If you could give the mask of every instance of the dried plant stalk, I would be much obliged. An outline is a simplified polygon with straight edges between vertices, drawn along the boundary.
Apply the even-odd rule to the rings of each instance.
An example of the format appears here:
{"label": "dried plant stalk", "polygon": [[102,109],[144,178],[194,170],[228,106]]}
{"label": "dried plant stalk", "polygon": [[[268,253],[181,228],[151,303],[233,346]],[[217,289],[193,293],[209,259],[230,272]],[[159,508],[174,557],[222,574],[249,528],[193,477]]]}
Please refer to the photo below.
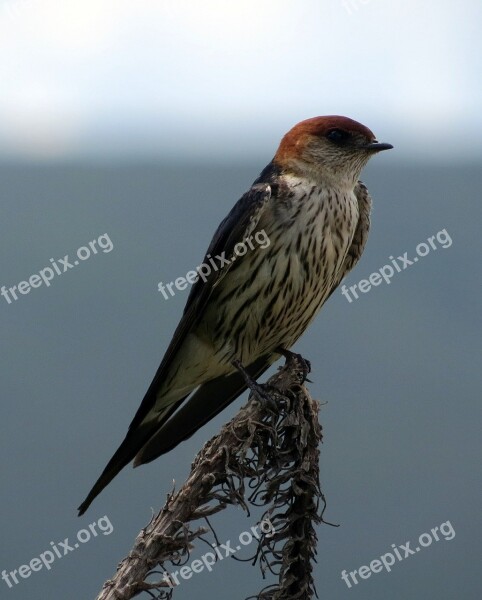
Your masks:
{"label": "dried plant stalk", "polygon": [[264,507],[263,519],[269,519],[275,530],[274,536],[260,536],[253,562],[258,562],[264,575],[268,570],[278,575],[278,583],[262,590],[255,598],[262,600],[309,600],[315,593],[312,572],[316,551],[317,538],[314,526],[321,522],[325,501],[319,485],[319,444],[322,438],[318,417],[319,405],[313,400],[304,384],[310,366],[298,354],[286,353],[286,364],[262,386],[262,394],[252,391],[247,403],[230,422],[225,425],[217,435],[205,444],[193,462],[189,477],[178,492],[169,494],[164,507],[139,534],[130,553],[120,564],[114,577],[106,582],[96,600],[128,600],[145,591],[152,598],[171,598],[175,590],[166,575],[151,582],[152,575],[166,573],[166,563],[177,564],[188,556],[194,540],[210,530],[195,523],[229,506],[238,505],[248,511],[250,505]]}

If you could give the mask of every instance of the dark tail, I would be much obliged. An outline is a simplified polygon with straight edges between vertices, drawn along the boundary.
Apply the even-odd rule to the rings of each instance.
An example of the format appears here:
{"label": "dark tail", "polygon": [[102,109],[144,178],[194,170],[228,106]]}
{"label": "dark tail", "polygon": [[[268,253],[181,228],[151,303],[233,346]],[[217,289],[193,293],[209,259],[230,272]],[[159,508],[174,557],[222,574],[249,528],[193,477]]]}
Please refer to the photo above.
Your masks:
{"label": "dark tail", "polygon": [[136,455],[148,441],[185,399],[186,395],[184,397],[173,403],[167,406],[157,420],[144,423],[136,421],[137,415],[129,427],[127,434],[125,438],[107,465],[84,501],[78,509],[80,517],[87,509],[95,498],[129,462],[133,460]]}
{"label": "dark tail", "polygon": [[139,428],[133,431],[129,431],[126,437],[117,450],[92,488],[85,500],[78,508],[78,515],[82,516],[95,498],[112,480],[134,457],[150,437],[145,429]]}
{"label": "dark tail", "polygon": [[[147,423],[137,423],[134,419],[124,440],[107,465],[79,509],[79,517],[84,513],[96,497],[128,463],[135,458],[134,466],[149,462],[172,449],[193,434],[234,400],[246,389],[244,378],[236,372],[230,375],[216,378],[201,386],[183,407],[172,414],[187,397],[182,398],[170,406],[159,421]],[[272,355],[262,357],[247,367],[247,371],[255,379],[268,369],[276,356]]]}

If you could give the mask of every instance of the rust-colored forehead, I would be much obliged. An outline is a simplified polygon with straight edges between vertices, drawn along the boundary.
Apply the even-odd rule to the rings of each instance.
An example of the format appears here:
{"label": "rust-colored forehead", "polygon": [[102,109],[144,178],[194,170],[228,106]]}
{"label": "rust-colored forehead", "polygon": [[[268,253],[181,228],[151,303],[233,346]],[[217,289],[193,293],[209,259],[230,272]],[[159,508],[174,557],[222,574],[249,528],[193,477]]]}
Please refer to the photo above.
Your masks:
{"label": "rust-colored forehead", "polygon": [[355,120],[342,116],[330,115],[311,118],[303,121],[294,126],[289,133],[293,136],[307,134],[322,136],[326,134],[329,130],[337,128],[351,132],[360,134],[371,140],[375,138],[373,132],[365,126]]}

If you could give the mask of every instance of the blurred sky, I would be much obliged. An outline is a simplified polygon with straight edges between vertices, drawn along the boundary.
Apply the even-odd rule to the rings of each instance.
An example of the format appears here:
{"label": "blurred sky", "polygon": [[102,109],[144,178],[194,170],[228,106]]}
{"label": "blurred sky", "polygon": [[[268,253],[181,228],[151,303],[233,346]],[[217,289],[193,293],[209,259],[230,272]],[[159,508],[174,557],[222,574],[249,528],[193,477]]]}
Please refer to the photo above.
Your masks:
{"label": "blurred sky", "polygon": [[346,114],[369,125],[381,140],[395,143],[402,158],[459,161],[482,157],[481,76],[482,70],[480,26],[482,15],[481,0],[467,0],[459,5],[450,0],[316,0],[245,0],[236,3],[223,0],[61,0],[9,0],[0,2],[0,160],[48,160],[89,158],[171,157],[175,159],[255,158],[272,154],[282,133],[297,121],[320,114]]}

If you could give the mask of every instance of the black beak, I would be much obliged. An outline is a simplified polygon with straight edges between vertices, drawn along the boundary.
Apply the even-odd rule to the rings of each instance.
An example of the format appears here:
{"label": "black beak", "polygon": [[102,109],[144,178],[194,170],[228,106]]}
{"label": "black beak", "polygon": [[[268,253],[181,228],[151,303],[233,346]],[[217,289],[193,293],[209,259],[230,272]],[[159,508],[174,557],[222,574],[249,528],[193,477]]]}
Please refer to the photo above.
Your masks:
{"label": "black beak", "polygon": [[392,149],[393,147],[394,146],[388,143],[381,143],[377,141],[375,141],[365,145],[364,148],[370,151],[376,152],[384,150]]}

